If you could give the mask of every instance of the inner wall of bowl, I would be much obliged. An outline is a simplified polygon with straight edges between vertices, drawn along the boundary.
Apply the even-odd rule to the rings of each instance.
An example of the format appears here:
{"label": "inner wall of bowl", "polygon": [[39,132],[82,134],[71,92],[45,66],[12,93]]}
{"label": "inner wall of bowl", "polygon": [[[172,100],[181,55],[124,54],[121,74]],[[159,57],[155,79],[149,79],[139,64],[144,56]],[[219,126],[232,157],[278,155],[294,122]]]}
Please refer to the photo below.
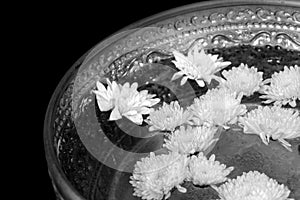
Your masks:
{"label": "inner wall of bowl", "polygon": [[[117,152],[105,150],[105,156],[99,155],[102,139],[91,141],[101,130],[110,141],[121,148],[128,151],[141,151],[140,144],[145,144],[143,151],[150,151],[159,149],[161,138],[149,139],[148,143],[119,132],[117,135],[111,124],[107,125],[100,121],[105,118],[105,113],[98,117],[95,100],[90,93],[83,92],[84,84],[87,91],[94,87],[95,81],[106,77],[125,82],[129,76],[122,76],[131,68],[126,66],[134,66],[132,60],[138,58],[143,62],[147,62],[160,70],[165,65],[170,64],[171,55],[170,50],[175,47],[179,50],[184,51],[193,44],[202,44],[208,53],[219,54],[226,60],[231,60],[233,66],[243,63],[257,67],[265,73],[265,78],[269,77],[273,72],[282,70],[284,65],[300,65],[299,39],[299,14],[299,10],[290,7],[284,8],[282,13],[280,8],[276,6],[262,10],[258,10],[266,5],[251,7],[257,17],[263,24],[269,20],[273,21],[281,17],[290,26],[281,25],[283,29],[274,31],[271,26],[266,26],[275,33],[265,31],[266,27],[259,25],[251,26],[256,34],[254,36],[247,32],[248,27],[241,28],[241,32],[236,29],[229,30],[236,34],[232,38],[227,35],[215,34],[216,28],[210,29],[202,26],[215,27],[215,23],[222,20],[222,16],[207,13],[227,13],[227,24],[233,23],[236,27],[238,21],[246,25],[249,16],[251,19],[251,12],[246,11],[250,8],[238,7],[236,13],[230,13],[228,8],[223,9],[218,8],[216,12],[204,11],[195,19],[194,13],[166,20],[170,22],[157,22],[155,26],[160,27],[157,34],[164,34],[169,31],[168,24],[172,25],[172,35],[175,31],[178,38],[177,42],[169,42],[173,45],[166,45],[162,42],[153,43],[155,48],[150,48],[129,56],[128,51],[141,50],[132,41],[124,44],[125,48],[116,43],[103,49],[98,47],[85,58],[79,70],[73,68],[68,75],[70,79],[63,80],[66,85],[64,89],[60,88],[53,107],[52,122],[48,124],[55,128],[47,139],[53,141],[53,146],[49,147],[51,152],[48,162],[51,166],[55,162],[58,170],[52,173],[60,173],[66,185],[78,198],[91,199],[107,199],[110,191],[113,178],[118,171],[105,165],[96,158],[99,156],[108,160]],[[184,40],[178,33],[184,34],[185,29],[191,29],[188,24],[194,24],[206,38],[197,36],[197,32],[189,31],[189,40]],[[79,116],[80,127],[74,122],[73,109],[84,110]],[[88,130],[95,131],[90,133],[91,138],[79,135],[78,130],[84,131]],[[208,88],[201,90],[196,90],[191,82],[192,88],[196,96],[202,95]],[[244,99],[244,103],[257,103],[257,95],[248,99]],[[80,108],[74,107],[73,102],[75,98]],[[61,183],[56,182],[56,187],[62,190]],[[284,19],[285,13],[290,14],[290,18]],[[89,77],[97,72],[100,76]],[[152,42],[145,39],[146,45]],[[104,60],[109,57],[113,58],[109,61]],[[80,100],[75,96],[81,94]],[[205,19],[201,16],[210,16]],[[88,149],[85,142],[89,143]],[[120,50],[112,50],[117,47]],[[84,80],[83,74],[87,74]],[[140,80],[144,79],[141,74]],[[232,21],[234,15],[236,20]],[[58,177],[52,174],[53,178]],[[155,63],[155,59],[160,62]],[[178,95],[183,93],[178,91]],[[166,25],[161,27],[162,23]],[[297,106],[299,110],[299,101]],[[275,13],[276,17],[272,18]]]}

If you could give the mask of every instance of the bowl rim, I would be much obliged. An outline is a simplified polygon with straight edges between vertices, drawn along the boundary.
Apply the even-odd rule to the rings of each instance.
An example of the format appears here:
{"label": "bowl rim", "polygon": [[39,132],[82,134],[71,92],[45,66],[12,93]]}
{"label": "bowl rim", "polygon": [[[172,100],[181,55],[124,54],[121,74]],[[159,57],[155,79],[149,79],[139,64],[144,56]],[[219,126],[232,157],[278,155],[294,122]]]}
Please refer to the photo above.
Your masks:
{"label": "bowl rim", "polygon": [[191,13],[198,10],[212,9],[222,8],[226,7],[243,6],[251,5],[256,6],[254,5],[267,6],[274,6],[295,7],[300,8],[300,1],[296,0],[205,0],[203,1],[189,4],[169,9],[152,15],[148,17],[143,18],[124,27],[102,39],[101,41],[89,50],[85,60],[82,64],[83,65],[89,61],[92,57],[100,51],[104,49],[120,39],[125,37],[129,35],[134,32],[136,28],[141,28],[145,27],[150,26],[155,23],[165,20],[165,19],[174,17],[180,15]]}
{"label": "bowl rim", "polygon": [[193,11],[197,11],[201,6],[201,10],[208,9],[218,8],[229,7],[238,6],[255,5],[278,6],[283,6],[300,7],[300,1],[294,0],[206,0],[204,1],[198,2],[169,9],[158,13],[140,20],[129,25],[120,30],[121,31],[122,31],[133,28],[140,27],[141,25],[146,26],[150,25],[157,22],[158,21],[162,21],[164,17],[173,17],[175,16],[193,12]]}

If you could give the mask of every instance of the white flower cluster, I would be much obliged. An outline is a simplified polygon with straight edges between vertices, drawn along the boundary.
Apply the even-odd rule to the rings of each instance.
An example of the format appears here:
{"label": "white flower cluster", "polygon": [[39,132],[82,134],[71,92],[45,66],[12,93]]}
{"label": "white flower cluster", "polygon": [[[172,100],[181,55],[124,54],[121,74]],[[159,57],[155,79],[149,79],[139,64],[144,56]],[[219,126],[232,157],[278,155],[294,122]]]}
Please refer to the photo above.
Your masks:
{"label": "white flower cluster", "polygon": [[[200,123],[196,124],[191,122],[193,119],[196,120],[197,114],[196,116],[192,113],[192,109],[184,109],[179,105],[177,101],[174,101],[169,104],[164,103],[162,107],[157,110],[150,112],[150,114],[146,121],[150,125],[149,130],[151,131],[155,130],[162,131],[168,130],[170,132],[165,140],[164,147],[171,151],[178,152],[182,154],[192,154],[196,152],[206,151],[210,147],[214,145],[218,140],[215,133],[219,130],[215,123],[208,126],[204,126],[203,127],[204,123]],[[236,109],[236,107],[230,108],[228,107],[227,113],[231,113],[230,109]],[[238,116],[229,116],[232,118],[236,118]],[[236,115],[234,111],[232,115]],[[213,116],[213,113],[210,114]]]}
{"label": "white flower cluster", "polygon": [[296,105],[296,99],[300,100],[300,67],[296,65],[296,66],[288,68],[289,67],[285,66],[283,71],[278,72],[274,73],[270,79],[266,79],[263,84],[268,84],[270,85],[266,85],[262,88],[261,92],[263,95],[259,98],[268,99],[263,102],[266,103],[270,103],[274,102],[274,105],[279,105],[279,106],[288,104],[293,107],[297,106]]}
{"label": "white flower cluster", "polygon": [[[195,184],[202,185],[207,185],[220,183],[225,181],[227,176],[233,169],[233,167],[226,169],[226,166],[215,160],[215,156],[213,155],[208,159],[204,156],[203,151],[205,151],[219,140],[215,133],[220,129],[216,126],[194,126],[186,124],[191,115],[188,110],[185,110],[179,106],[178,102],[172,102],[169,104],[164,104],[160,109],[151,112],[147,121],[152,128],[151,130],[170,130],[171,132],[169,136],[165,140],[164,147],[168,150],[168,154],[156,156],[152,153],[147,157],[136,163],[130,183],[134,186],[134,195],[142,198],[143,199],[157,199],[159,200],[163,198],[167,199],[170,195],[171,189],[175,187],[181,192],[185,192],[187,190],[179,185],[185,180],[191,181]],[[198,152],[198,156],[194,156],[190,157],[190,155]]]}
{"label": "white flower cluster", "polygon": [[222,74],[226,80],[222,79],[220,83],[220,87],[225,87],[238,94],[242,93],[242,94],[246,96],[250,96],[261,88],[263,79],[263,72],[259,72],[258,73],[257,68],[253,67],[250,68],[242,63],[239,67],[234,67],[231,69],[227,71],[223,71]]}
{"label": "white flower cluster", "polygon": [[[270,138],[277,140],[286,148],[291,151],[291,145],[285,140],[300,137],[300,119],[299,112],[292,109],[281,108],[280,106],[288,104],[295,108],[296,101],[300,99],[300,68],[296,66],[289,68],[285,67],[283,71],[273,74],[271,78],[263,81],[263,74],[254,67],[249,68],[246,64],[242,64],[227,71],[222,72],[224,79],[215,74],[221,70],[230,65],[230,62],[225,62],[216,55],[206,54],[203,49],[194,46],[188,51],[187,56],[177,51],[173,51],[175,59],[173,62],[179,71],[174,74],[171,81],[181,78],[181,86],[189,79],[195,80],[200,87],[210,84],[213,78],[219,82],[218,88],[211,89],[199,98],[195,98],[193,104],[186,109],[182,108],[176,100],[169,104],[165,103],[159,108],[155,110],[151,107],[156,105],[160,100],[146,90],[138,91],[138,83],[120,85],[116,81],[110,82],[107,78],[107,87],[99,81],[96,85],[97,89],[92,91],[96,96],[98,106],[101,111],[107,111],[112,110],[108,120],[117,120],[125,117],[140,126],[143,122],[143,115],[149,115],[145,121],[149,126],[149,131],[171,132],[164,140],[163,147],[168,150],[168,154],[158,155],[151,153],[149,157],[143,158],[136,163],[130,182],[134,188],[134,195],[147,200],[153,199],[157,200],[170,198],[172,188],[177,188],[181,193],[187,190],[180,185],[185,181],[190,181],[197,185],[212,185],[218,192],[221,200],[288,200],[289,190],[275,181],[258,172],[245,173],[233,180],[228,180],[227,176],[233,171],[234,167],[227,167],[215,160],[215,155],[211,155],[208,159],[205,155],[204,151],[210,151],[219,139],[217,134],[221,127],[228,129],[229,125],[239,122],[245,134],[257,134],[267,146]],[[263,94],[260,98],[266,99],[264,103],[275,103],[273,107],[261,106],[247,113],[246,105],[241,104],[242,96],[250,96],[258,91]],[[214,186],[225,181],[229,181],[219,187]]]}
{"label": "white flower cluster", "polygon": [[229,128],[228,125],[233,124],[237,122],[238,116],[245,114],[247,111],[246,106],[241,104],[242,95],[237,96],[236,92],[233,92],[226,88],[217,88],[209,90],[205,95],[198,97],[200,98],[195,98],[194,103],[188,108],[193,115],[191,122],[194,125],[206,125],[211,126],[215,125],[222,126],[225,128]]}
{"label": "white flower cluster", "polygon": [[290,193],[289,189],[283,185],[279,185],[276,180],[270,178],[263,173],[262,174],[256,171],[251,171],[247,173],[244,172],[243,175],[239,176],[235,179],[228,180],[228,182],[224,183],[219,187],[213,186],[215,190],[219,193],[220,200],[294,200],[288,197]]}
{"label": "white flower cluster", "polygon": [[265,106],[259,106],[258,108],[248,112],[245,116],[240,118],[239,121],[243,127],[244,133],[249,134],[255,134],[259,135],[263,142],[267,145],[270,138],[277,140],[282,143],[282,145],[291,151],[290,144],[284,139],[292,139],[300,136],[300,119],[299,112],[293,109],[288,109],[276,106],[271,107]]}
{"label": "white flower cluster", "polygon": [[212,144],[217,142],[218,140],[219,139],[214,137],[218,129],[217,127],[213,127],[197,126],[198,127],[186,126],[188,127],[181,126],[181,127],[170,135],[165,141],[164,147],[173,152],[177,152],[181,154],[193,154],[196,152],[202,152],[209,148]]}
{"label": "white flower cluster", "polygon": [[170,197],[172,188],[176,187],[181,192],[185,193],[186,189],[181,186],[184,180],[191,181],[195,184],[200,185],[218,184],[227,180],[226,176],[233,170],[233,166],[226,169],[226,166],[216,161],[214,155],[210,156],[209,160],[201,153],[197,156],[187,157],[187,155],[179,154],[175,152],[169,152],[168,154],[158,155],[150,153],[150,157],[144,158],[136,163],[130,183],[134,186],[134,195],[148,200],[152,199],[157,200],[166,199]]}
{"label": "white flower cluster", "polygon": [[206,54],[202,48],[200,52],[199,49],[196,45],[188,51],[187,57],[181,53],[177,51],[173,51],[173,54],[176,60],[177,61],[172,61],[175,65],[180,71],[173,75],[172,80],[175,80],[182,77],[181,85],[185,84],[188,79],[192,79],[196,81],[200,87],[205,87],[205,82],[209,84],[213,78],[217,80],[220,78],[214,74],[231,64],[231,62],[225,62],[220,58],[218,58],[218,55],[214,55]]}
{"label": "white flower cluster", "polygon": [[97,103],[101,111],[108,111],[112,109],[109,120],[116,120],[121,119],[123,115],[133,122],[140,125],[143,121],[142,115],[149,114],[153,105],[157,104],[161,100],[158,98],[152,98],[156,96],[148,93],[147,89],[139,92],[137,91],[138,85],[137,83],[133,83],[131,86],[128,82],[123,85],[118,84],[114,81],[111,83],[107,78],[107,84],[108,84],[107,88],[99,81],[96,83],[97,89],[92,92],[96,94]]}

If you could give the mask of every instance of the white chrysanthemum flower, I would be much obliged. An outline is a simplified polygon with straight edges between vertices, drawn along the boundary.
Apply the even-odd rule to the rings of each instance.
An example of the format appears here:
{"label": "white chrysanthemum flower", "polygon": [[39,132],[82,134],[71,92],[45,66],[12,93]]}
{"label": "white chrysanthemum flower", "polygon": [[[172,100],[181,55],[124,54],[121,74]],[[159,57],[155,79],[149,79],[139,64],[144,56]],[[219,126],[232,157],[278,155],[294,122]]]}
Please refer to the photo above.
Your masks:
{"label": "white chrysanthemum flower", "polygon": [[279,72],[280,73],[275,72],[270,79],[266,79],[264,82],[266,84],[270,83],[270,85],[266,85],[262,88],[261,93],[265,94],[259,98],[268,99],[263,102],[266,103],[270,103],[274,102],[274,105],[279,105],[279,106],[283,105],[290,104],[290,106],[295,107],[296,105],[296,99],[300,100],[300,67],[296,65],[296,66],[288,68],[286,65],[284,68],[284,70]]}
{"label": "white chrysanthemum flower", "polygon": [[173,52],[176,61],[172,61],[175,65],[180,71],[173,75],[172,80],[175,80],[183,76],[181,81],[181,85],[185,84],[188,79],[192,79],[196,81],[200,87],[204,87],[205,83],[204,82],[210,83],[212,79],[218,79],[220,78],[213,74],[217,72],[231,64],[231,62],[225,62],[220,58],[218,58],[218,55],[214,55],[206,54],[203,49],[199,53],[199,48],[195,45],[192,49],[188,51],[187,57],[179,52],[177,50]]}
{"label": "white chrysanthemum flower", "polygon": [[184,124],[190,119],[191,115],[189,111],[185,110],[179,105],[178,101],[173,101],[169,104],[168,104],[164,102],[162,107],[156,110],[151,112],[146,121],[150,126],[148,131],[154,131],[158,130],[163,131],[174,131],[176,127],[178,127]]}
{"label": "white chrysanthemum flower", "polygon": [[195,98],[193,103],[189,108],[193,115],[191,122],[194,125],[203,125],[208,124],[209,126],[216,125],[222,126],[227,129],[228,127],[227,125],[236,123],[238,116],[245,114],[247,110],[245,105],[240,104],[242,95],[237,96],[235,92],[233,92],[226,88],[217,88],[209,90],[205,95],[198,98]]}
{"label": "white chrysanthemum flower", "polygon": [[232,179],[218,187],[213,186],[219,194],[220,200],[294,200],[289,198],[288,198],[290,191],[287,187],[283,185],[279,185],[277,181],[268,177],[263,172],[262,174],[257,171],[251,171],[247,173],[244,172],[242,176],[238,176],[236,179]]}
{"label": "white chrysanthemum flower", "polygon": [[243,63],[238,67],[233,67],[231,70],[227,71],[223,71],[222,74],[225,78],[226,80],[222,79],[220,83],[220,87],[225,87],[235,92],[237,92],[237,94],[242,93],[246,96],[250,96],[255,92],[259,90],[262,85],[263,77],[263,72],[259,72],[256,70],[258,69],[253,67],[249,68],[247,64],[245,66]]}
{"label": "white chrysanthemum flower", "polygon": [[124,116],[133,122],[140,125],[143,121],[142,115],[149,114],[153,105],[157,104],[161,100],[158,98],[152,98],[156,96],[148,93],[147,89],[139,92],[137,90],[138,84],[134,82],[131,86],[128,82],[123,85],[117,84],[114,80],[112,83],[107,79],[108,86],[107,88],[101,83],[97,81],[97,90],[93,91],[96,95],[98,105],[101,111],[107,111],[113,109],[110,115],[109,120],[116,120],[120,119]]}
{"label": "white chrysanthemum flower", "polygon": [[259,135],[263,142],[267,145],[269,142],[270,137],[275,140],[277,140],[282,143],[282,145],[291,151],[290,144],[284,139],[292,139],[300,136],[300,119],[299,112],[293,109],[289,109],[283,108],[276,106],[271,107],[265,106],[259,106],[258,108],[248,112],[245,116],[240,118],[239,120],[243,127],[244,133],[251,134],[255,134]]}
{"label": "white chrysanthemum flower", "polygon": [[222,164],[221,164],[217,161],[215,161],[215,155],[213,154],[211,155],[209,159],[208,159],[204,156],[202,152],[200,152],[197,156],[193,155],[190,159],[189,164],[189,169],[188,180],[192,180],[193,184],[202,186],[203,185],[214,185],[220,183],[221,183],[227,180],[226,176],[230,174],[233,171],[234,167],[230,167],[226,168],[226,165]]}
{"label": "white chrysanthemum flower", "polygon": [[185,180],[187,175],[188,157],[174,152],[168,154],[156,155],[152,152],[151,152],[149,157],[143,158],[136,163],[130,183],[134,186],[134,195],[143,198],[141,199],[153,200],[151,199],[159,200],[163,198],[167,199],[171,195],[170,193],[171,189],[175,187],[181,192],[185,193],[186,189],[179,185]]}
{"label": "white chrysanthemum flower", "polygon": [[181,125],[180,129],[177,130],[170,135],[168,139],[165,139],[165,143],[163,146],[170,150],[170,151],[177,152],[181,154],[193,154],[196,152],[202,152],[204,151],[214,143],[218,141],[218,138],[214,138],[216,132],[217,132],[218,128],[216,127],[209,127],[201,126],[195,127],[187,126],[187,128]]}

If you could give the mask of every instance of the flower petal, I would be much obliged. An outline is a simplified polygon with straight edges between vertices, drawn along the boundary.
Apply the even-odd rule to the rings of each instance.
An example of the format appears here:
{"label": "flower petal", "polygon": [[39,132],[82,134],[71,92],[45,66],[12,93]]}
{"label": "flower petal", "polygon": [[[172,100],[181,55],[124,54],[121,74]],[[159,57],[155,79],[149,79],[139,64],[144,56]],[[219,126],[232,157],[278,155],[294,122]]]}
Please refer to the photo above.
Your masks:
{"label": "flower petal", "polygon": [[182,72],[180,71],[175,73],[174,74],[171,79],[171,81],[175,80],[183,76]]}
{"label": "flower petal", "polygon": [[189,77],[186,76],[182,77],[180,84],[181,85],[183,85],[187,82],[188,78]]}
{"label": "flower petal", "polygon": [[137,114],[133,115],[123,115],[133,122],[139,125],[141,125],[143,122],[143,118],[141,114]]}
{"label": "flower petal", "polygon": [[102,110],[103,112],[111,110],[113,108],[113,104],[111,100],[106,97],[101,96],[96,94],[97,104],[101,112]]}
{"label": "flower petal", "polygon": [[117,120],[122,118],[122,117],[117,107],[115,107],[112,111],[110,115],[110,116],[109,120],[112,121]]}
{"label": "flower petal", "polygon": [[205,85],[204,81],[202,80],[196,80],[197,84],[201,87],[204,87]]}

